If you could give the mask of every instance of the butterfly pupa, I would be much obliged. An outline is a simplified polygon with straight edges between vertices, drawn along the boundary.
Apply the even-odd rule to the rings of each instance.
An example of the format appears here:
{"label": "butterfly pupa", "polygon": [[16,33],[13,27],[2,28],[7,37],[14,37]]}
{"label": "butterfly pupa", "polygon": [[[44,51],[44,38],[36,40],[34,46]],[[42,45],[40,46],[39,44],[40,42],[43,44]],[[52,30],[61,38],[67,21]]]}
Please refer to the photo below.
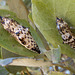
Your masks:
{"label": "butterfly pupa", "polygon": [[75,49],[75,37],[74,33],[71,32],[73,31],[71,31],[69,26],[68,26],[67,22],[66,22],[61,18],[56,17],[56,22],[57,28],[59,32],[60,33],[63,40],[63,43],[70,45],[71,48]]}
{"label": "butterfly pupa", "polygon": [[40,52],[39,48],[37,44],[33,38],[30,31],[28,30],[30,29],[21,25],[16,21],[12,19],[5,17],[1,17],[0,15],[1,23],[4,29],[10,33],[21,45],[32,51],[36,52],[40,54]]}

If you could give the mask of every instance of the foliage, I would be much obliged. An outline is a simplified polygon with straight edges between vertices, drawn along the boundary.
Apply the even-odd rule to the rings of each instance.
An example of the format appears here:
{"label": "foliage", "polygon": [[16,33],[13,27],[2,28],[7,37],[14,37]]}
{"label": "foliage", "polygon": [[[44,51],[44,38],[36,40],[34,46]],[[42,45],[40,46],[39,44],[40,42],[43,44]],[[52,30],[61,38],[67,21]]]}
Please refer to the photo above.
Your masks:
{"label": "foliage", "polygon": [[[7,2],[6,0],[7,6],[6,4],[1,6],[0,11],[0,16],[6,17],[7,15],[10,18],[12,18],[17,21],[17,22],[23,26],[31,28],[30,29],[30,31],[33,37],[37,43],[42,53],[40,54],[35,53],[27,49],[18,43],[7,31],[3,29],[3,27],[0,22],[0,60],[0,65],[5,65],[5,69],[4,67],[0,67],[0,74],[2,75],[6,75],[6,74],[10,75],[10,73],[18,75],[53,75],[65,75],[67,74],[66,70],[69,70],[70,73],[68,74],[72,74],[75,73],[75,62],[72,60],[75,59],[75,50],[71,48],[66,44],[61,43],[63,42],[63,41],[56,27],[56,16],[60,18],[62,18],[67,22],[70,27],[74,27],[75,25],[75,20],[74,22],[75,16],[74,14],[75,10],[75,1],[73,0],[31,0],[33,1],[29,0],[8,0]],[[75,32],[75,30],[73,30],[71,31]],[[32,6],[31,8],[31,4],[32,2]],[[8,7],[3,7],[6,6]],[[12,62],[9,61],[11,60]],[[8,71],[5,70],[7,69]],[[40,73],[39,71],[40,68]]]}

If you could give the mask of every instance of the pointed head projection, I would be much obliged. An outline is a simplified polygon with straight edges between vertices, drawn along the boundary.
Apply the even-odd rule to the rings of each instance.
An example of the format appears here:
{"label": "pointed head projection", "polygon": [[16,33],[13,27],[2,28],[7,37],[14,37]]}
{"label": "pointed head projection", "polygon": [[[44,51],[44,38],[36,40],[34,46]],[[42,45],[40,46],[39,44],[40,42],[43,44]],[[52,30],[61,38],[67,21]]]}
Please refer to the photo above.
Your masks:
{"label": "pointed head projection", "polygon": [[57,29],[60,30],[64,27],[65,28],[67,24],[65,21],[62,20],[64,19],[56,17],[56,21]]}
{"label": "pointed head projection", "polygon": [[0,20],[2,20],[2,17],[0,15]]}
{"label": "pointed head projection", "polygon": [[3,18],[4,17],[0,16],[0,21],[3,25],[4,23]]}
{"label": "pointed head projection", "polygon": [[58,31],[60,28],[60,20],[57,16],[56,19],[56,23]]}
{"label": "pointed head projection", "polygon": [[56,22],[58,22],[63,23],[63,19],[61,18],[56,17]]}
{"label": "pointed head projection", "polygon": [[2,17],[0,15],[0,23],[2,23]]}

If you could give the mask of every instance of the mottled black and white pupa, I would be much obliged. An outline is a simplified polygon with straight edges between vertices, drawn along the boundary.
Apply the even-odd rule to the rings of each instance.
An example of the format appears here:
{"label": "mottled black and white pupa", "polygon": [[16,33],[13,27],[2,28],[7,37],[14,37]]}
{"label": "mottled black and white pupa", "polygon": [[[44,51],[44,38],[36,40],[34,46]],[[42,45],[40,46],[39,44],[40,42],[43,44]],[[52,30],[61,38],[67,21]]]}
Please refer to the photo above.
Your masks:
{"label": "mottled black and white pupa", "polygon": [[0,16],[1,23],[5,30],[9,32],[19,43],[28,49],[32,51],[36,52],[40,54],[40,52],[39,48],[37,44],[33,38],[29,30],[29,28],[22,26],[17,22],[14,20],[6,17],[2,17]]}
{"label": "mottled black and white pupa", "polygon": [[70,28],[66,22],[61,18],[56,17],[56,22],[57,28],[59,32],[60,33],[63,40],[63,43],[70,45],[71,48],[75,49],[75,34],[73,34],[71,30],[70,29]]}

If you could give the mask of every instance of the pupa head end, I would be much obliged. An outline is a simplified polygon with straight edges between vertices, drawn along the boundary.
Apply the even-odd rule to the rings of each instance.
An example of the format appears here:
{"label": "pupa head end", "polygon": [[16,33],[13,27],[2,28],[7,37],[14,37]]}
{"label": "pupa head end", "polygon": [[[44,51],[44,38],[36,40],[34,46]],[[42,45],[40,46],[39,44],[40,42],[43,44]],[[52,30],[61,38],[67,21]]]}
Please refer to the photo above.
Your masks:
{"label": "pupa head end", "polygon": [[2,20],[2,16],[0,16],[1,21]]}

